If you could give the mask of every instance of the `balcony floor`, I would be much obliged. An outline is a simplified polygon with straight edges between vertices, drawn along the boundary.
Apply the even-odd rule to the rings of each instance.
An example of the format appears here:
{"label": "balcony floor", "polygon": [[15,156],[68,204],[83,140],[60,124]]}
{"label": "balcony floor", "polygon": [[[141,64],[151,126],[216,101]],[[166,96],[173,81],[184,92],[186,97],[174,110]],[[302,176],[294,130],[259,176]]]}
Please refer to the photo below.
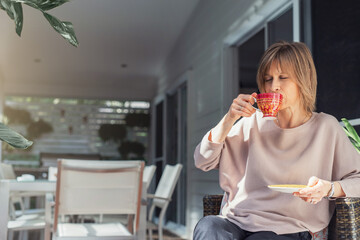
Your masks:
{"label": "balcony floor", "polygon": [[[186,240],[186,239],[179,237],[172,233],[166,230],[164,230],[164,240]],[[32,231],[29,231],[28,240],[38,240],[42,237],[40,237],[40,232],[36,230]],[[154,230],[153,233],[153,240],[158,239],[158,235],[157,231]],[[15,232],[14,235],[14,239],[18,239],[18,232]],[[147,235],[147,240],[149,240],[149,238]]]}

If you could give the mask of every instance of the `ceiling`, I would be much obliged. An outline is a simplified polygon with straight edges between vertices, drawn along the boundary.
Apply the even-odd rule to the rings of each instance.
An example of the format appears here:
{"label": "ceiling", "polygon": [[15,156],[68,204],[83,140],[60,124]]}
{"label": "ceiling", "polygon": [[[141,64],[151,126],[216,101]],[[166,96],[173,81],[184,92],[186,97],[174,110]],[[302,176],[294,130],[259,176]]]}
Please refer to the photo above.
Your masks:
{"label": "ceiling", "polygon": [[[14,24],[4,11],[0,11],[0,78],[4,82],[3,87],[6,94],[19,94],[50,95],[80,97],[101,97],[124,98],[131,96],[135,98],[150,99],[155,96],[157,81],[162,67],[195,8],[199,0],[73,0],[49,12],[60,20],[72,22],[80,44],[78,48],[73,47],[56,32],[51,27],[41,13],[27,6],[23,6],[24,12],[24,24],[21,38],[16,35]],[[127,67],[123,68],[124,63]]]}

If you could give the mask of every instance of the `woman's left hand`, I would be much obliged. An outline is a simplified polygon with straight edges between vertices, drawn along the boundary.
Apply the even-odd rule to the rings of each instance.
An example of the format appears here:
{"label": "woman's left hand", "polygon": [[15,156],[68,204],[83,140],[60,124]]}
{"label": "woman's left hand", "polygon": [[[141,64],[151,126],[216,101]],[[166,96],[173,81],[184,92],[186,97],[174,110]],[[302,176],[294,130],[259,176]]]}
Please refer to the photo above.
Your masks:
{"label": "woman's left hand", "polygon": [[316,204],[322,200],[322,198],[328,196],[328,194],[331,189],[331,183],[328,181],[320,179],[314,176],[309,179],[308,184],[306,188],[302,189],[298,192],[293,193],[294,196],[298,196],[299,197],[305,201],[310,203],[312,204]]}

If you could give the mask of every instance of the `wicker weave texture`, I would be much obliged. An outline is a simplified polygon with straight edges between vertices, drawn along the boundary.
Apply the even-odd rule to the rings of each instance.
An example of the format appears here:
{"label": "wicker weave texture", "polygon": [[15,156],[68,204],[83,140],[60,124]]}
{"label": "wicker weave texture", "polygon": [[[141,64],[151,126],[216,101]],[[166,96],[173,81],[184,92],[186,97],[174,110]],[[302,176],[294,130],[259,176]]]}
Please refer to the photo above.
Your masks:
{"label": "wicker weave texture", "polygon": [[336,200],[336,239],[360,239],[360,198],[342,198]]}
{"label": "wicker weave texture", "polygon": [[203,214],[204,216],[213,215],[218,215],[220,211],[223,195],[205,195],[203,198]]}

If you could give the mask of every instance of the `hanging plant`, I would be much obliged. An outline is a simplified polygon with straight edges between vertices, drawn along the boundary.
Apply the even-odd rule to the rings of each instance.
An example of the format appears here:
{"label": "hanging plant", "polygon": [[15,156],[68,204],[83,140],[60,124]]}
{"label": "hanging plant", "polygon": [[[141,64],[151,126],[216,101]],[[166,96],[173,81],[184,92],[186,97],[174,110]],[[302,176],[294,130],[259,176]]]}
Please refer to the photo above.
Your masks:
{"label": "hanging plant", "polygon": [[133,127],[148,128],[150,125],[150,114],[144,113],[129,113],[131,114],[127,114],[125,118],[126,124],[129,127]]}
{"label": "hanging plant", "polygon": [[34,139],[39,138],[44,134],[53,132],[53,128],[51,124],[41,119],[37,120],[39,121],[31,121],[27,127],[27,135],[25,135],[31,139]]}
{"label": "hanging plant", "polygon": [[99,136],[104,142],[111,141],[111,140],[117,143],[120,142],[121,142],[126,138],[127,134],[127,130],[125,125],[119,124],[102,124],[100,127],[100,129],[98,131]]}
{"label": "hanging plant", "polygon": [[71,44],[76,47],[77,47],[79,43],[77,39],[71,22],[61,21],[55,17],[46,12],[69,1],[67,0],[0,0],[0,9],[6,11],[8,15],[15,23],[15,30],[18,35],[21,36],[23,25],[23,14],[22,3],[38,10],[43,14],[46,19],[54,29],[56,31]]}
{"label": "hanging plant", "polygon": [[136,159],[144,159],[144,154],[146,149],[144,145],[142,143],[135,141],[123,141],[119,147],[118,148],[119,153],[120,153],[123,160],[128,160],[129,154],[132,153],[136,156]]}
{"label": "hanging plant", "polygon": [[4,109],[4,114],[6,117],[8,121],[7,123],[10,125],[13,124],[18,124],[27,125],[32,122],[32,120],[30,112],[24,109],[18,109],[7,106],[5,106]]}

